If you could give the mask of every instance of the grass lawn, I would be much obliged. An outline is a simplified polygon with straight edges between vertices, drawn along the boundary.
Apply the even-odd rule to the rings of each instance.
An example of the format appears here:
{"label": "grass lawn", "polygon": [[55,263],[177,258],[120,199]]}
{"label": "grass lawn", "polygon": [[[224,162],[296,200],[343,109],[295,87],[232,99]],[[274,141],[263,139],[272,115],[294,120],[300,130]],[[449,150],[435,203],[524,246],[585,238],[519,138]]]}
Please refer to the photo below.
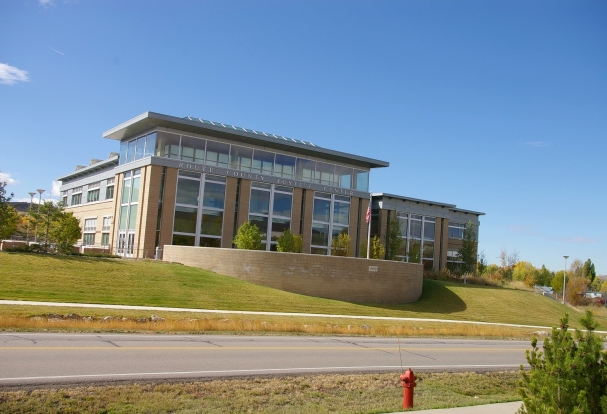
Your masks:
{"label": "grass lawn", "polygon": [[[22,391],[0,392],[0,412],[23,413],[44,413],[67,412],[92,413],[163,413],[168,412],[191,413],[198,412],[245,413],[250,412],[273,413],[378,413],[402,411],[402,389],[397,373],[382,374],[340,374],[248,379],[218,380],[203,382],[144,384]],[[520,400],[516,390],[519,372],[497,372],[488,374],[466,373],[418,374],[418,384],[415,390],[414,409],[444,408]]]}
{"label": "grass lawn", "polygon": [[[437,281],[425,279],[422,298],[414,304],[392,305],[357,304],[294,294],[249,283],[196,268],[159,262],[36,255],[0,252],[0,299],[176,307],[206,309],[289,312],[402,317],[436,318],[551,326],[556,324],[565,312],[570,312],[572,326],[578,326],[579,314],[550,299],[524,291]],[[603,330],[607,325],[605,318],[598,318]]]}

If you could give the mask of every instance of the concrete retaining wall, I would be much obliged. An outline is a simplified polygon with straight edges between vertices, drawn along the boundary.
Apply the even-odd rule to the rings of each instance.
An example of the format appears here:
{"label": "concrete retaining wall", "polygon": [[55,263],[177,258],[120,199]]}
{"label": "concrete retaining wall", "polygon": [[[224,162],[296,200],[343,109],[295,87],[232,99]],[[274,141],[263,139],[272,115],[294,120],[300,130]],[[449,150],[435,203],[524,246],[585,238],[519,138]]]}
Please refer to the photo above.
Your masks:
{"label": "concrete retaining wall", "polygon": [[350,302],[394,304],[416,302],[422,294],[423,266],[419,264],[345,257],[336,257],[305,254],[298,254],[230,249],[166,245],[163,254],[163,261],[176,262],[190,266],[197,267],[257,284],[295,293]]}

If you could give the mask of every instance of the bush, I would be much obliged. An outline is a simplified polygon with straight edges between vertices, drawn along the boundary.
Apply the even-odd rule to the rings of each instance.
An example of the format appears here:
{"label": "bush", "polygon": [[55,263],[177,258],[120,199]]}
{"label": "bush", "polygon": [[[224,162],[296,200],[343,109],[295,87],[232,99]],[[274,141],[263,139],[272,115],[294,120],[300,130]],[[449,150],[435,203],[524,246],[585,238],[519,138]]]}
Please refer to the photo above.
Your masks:
{"label": "bush", "polygon": [[349,257],[351,252],[350,246],[351,244],[351,240],[350,236],[346,233],[340,233],[337,238],[333,238],[331,245],[331,256],[338,256]]}
{"label": "bush", "polygon": [[[385,255],[386,253],[385,248],[378,236],[374,236],[370,242],[370,250],[369,259],[378,259],[380,260],[385,259]],[[360,245],[359,253],[360,251],[359,257],[363,258],[367,258],[367,242],[365,242]]]}
{"label": "bush", "polygon": [[262,250],[262,236],[258,227],[249,221],[243,224],[238,230],[237,234],[234,239],[233,242],[238,249],[257,250]]}
{"label": "bush", "polygon": [[277,238],[277,252],[302,253],[303,241],[302,236],[293,234],[288,228]]}
{"label": "bush", "polygon": [[532,351],[526,351],[526,356],[531,369],[526,373],[521,365],[522,378],[519,383],[519,392],[523,399],[523,405],[519,411],[520,414],[569,413],[584,414],[607,413],[607,356],[603,350],[603,344],[601,338],[593,334],[596,324],[591,311],[587,310],[584,317],[580,321],[586,329],[585,334],[576,329],[574,339],[568,329],[568,314],[563,317],[559,328],[553,327],[551,337],[545,340],[542,352],[537,345],[537,337],[532,340]]}

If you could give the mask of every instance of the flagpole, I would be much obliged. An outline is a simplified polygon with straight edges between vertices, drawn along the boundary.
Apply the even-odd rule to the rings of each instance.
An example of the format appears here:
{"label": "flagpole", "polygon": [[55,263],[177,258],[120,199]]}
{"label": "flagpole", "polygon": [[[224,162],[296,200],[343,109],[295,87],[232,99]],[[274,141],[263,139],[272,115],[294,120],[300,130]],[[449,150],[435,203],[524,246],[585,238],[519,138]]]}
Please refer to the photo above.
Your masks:
{"label": "flagpole", "polygon": [[[370,241],[371,221],[371,214],[368,215],[369,218],[368,223],[368,233],[367,252],[367,259],[371,258],[370,257]],[[371,193],[370,195],[369,204],[368,208],[368,212],[370,213],[371,209],[372,197]]]}

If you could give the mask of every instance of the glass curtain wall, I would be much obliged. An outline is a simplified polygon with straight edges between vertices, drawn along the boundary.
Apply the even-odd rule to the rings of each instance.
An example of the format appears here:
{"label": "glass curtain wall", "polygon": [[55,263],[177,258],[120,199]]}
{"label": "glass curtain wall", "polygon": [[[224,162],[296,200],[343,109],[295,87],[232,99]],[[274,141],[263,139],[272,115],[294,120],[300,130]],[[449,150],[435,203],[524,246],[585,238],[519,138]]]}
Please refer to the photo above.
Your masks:
{"label": "glass curtain wall", "polygon": [[327,193],[314,192],[312,229],[311,250],[312,254],[330,255],[332,249],[330,249],[332,240],[338,238],[339,234],[349,234],[349,229],[350,219],[349,215],[350,209],[350,197],[341,196]]}
{"label": "glass curtain wall", "polygon": [[[293,188],[271,184],[256,182],[252,182],[249,211],[249,221],[260,229],[262,236],[263,250],[269,250],[276,251],[277,241],[278,237],[287,229],[291,229],[292,206],[293,200]],[[270,237],[268,242],[268,233]]]}
{"label": "glass curtain wall", "polygon": [[423,263],[425,269],[433,269],[434,246],[436,218],[432,217],[403,213],[399,213],[398,217],[401,227],[401,238],[403,238],[403,243],[401,250],[397,256],[404,261],[415,263]]}
{"label": "glass curtain wall", "polygon": [[278,153],[215,141],[207,139],[158,131],[135,139],[121,141],[120,164],[131,162],[151,155],[221,167],[236,169],[242,171],[271,175],[287,179],[296,179],[301,181],[368,192],[369,171],[328,163],[290,156]]}
{"label": "glass curtain wall", "polygon": [[221,247],[221,242],[226,186],[226,178],[217,175],[195,173],[179,169],[176,195],[172,244],[177,245],[212,247]]}
{"label": "glass curtain wall", "polygon": [[136,248],[134,241],[135,239],[135,231],[137,219],[137,211],[140,186],[140,169],[124,172],[122,190],[120,197],[120,212],[118,232],[117,254],[131,258]]}

